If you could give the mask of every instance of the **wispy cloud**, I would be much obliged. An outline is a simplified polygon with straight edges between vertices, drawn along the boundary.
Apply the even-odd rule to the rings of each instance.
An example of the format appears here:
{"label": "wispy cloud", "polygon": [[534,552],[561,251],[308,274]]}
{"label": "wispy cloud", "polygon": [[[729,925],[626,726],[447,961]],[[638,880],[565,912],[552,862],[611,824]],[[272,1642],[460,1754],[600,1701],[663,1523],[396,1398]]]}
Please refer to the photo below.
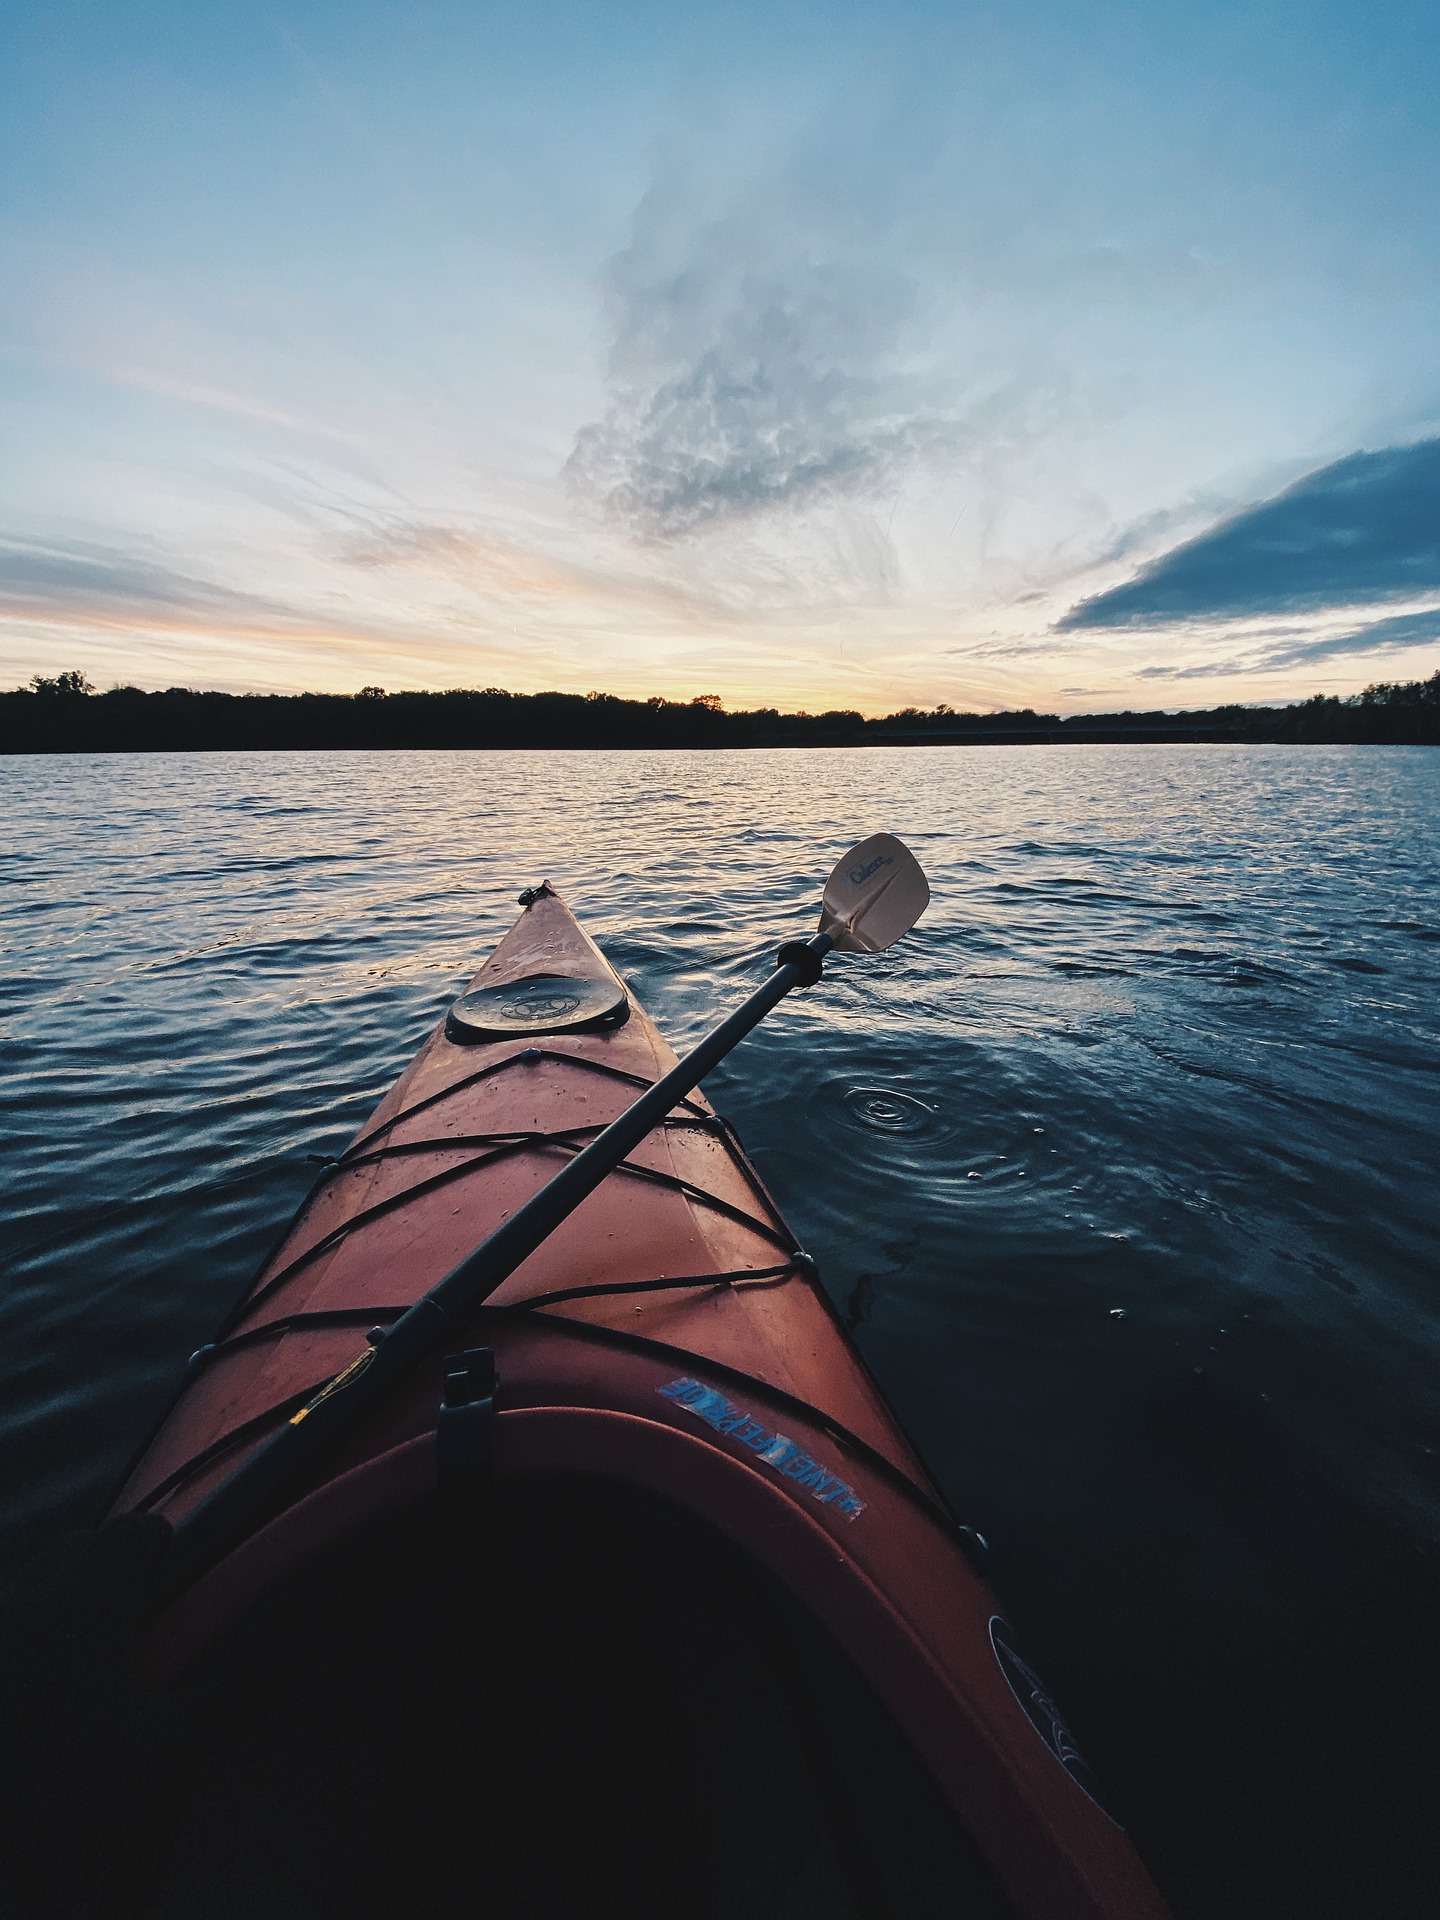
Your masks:
{"label": "wispy cloud", "polygon": [[469,684],[484,679],[523,677],[532,665],[531,653],[496,623],[452,613],[449,620],[376,603],[347,607],[332,593],[298,591],[287,597],[252,594],[175,569],[154,556],[80,541],[30,541],[0,534],[0,662],[23,679],[32,671],[81,666],[98,678],[110,672],[151,685],[192,678],[198,649],[206,662],[202,684],[292,690],[317,684],[332,686],[385,676],[401,661],[420,684]]}
{"label": "wispy cloud", "polygon": [[297,435],[328,440],[351,448],[363,445],[362,437],[329,423],[308,418],[245,394],[210,385],[188,382],[142,367],[113,365],[102,368],[104,376],[116,384],[142,390],[198,408],[242,418],[259,425],[276,426]]}
{"label": "wispy cloud", "polygon": [[524,597],[565,598],[576,592],[576,583],[559,568],[536,554],[455,525],[376,517],[370,529],[337,543],[335,551],[344,564],[377,573],[397,569],[441,577],[474,589]]}
{"label": "wispy cloud", "polygon": [[1345,632],[1299,642],[1287,641],[1244,655],[1180,666],[1155,665],[1137,670],[1137,678],[1181,680],[1273,673],[1355,655],[1377,652],[1395,652],[1440,644],[1440,607],[1384,618]]}
{"label": "wispy cloud", "polygon": [[360,528],[329,548],[346,565],[374,574],[407,572],[448,583],[479,602],[553,610],[609,604],[619,610],[685,620],[713,617],[717,611],[698,586],[617,564],[598,564],[552,551],[536,530],[528,540],[487,527],[424,521],[372,512]]}
{"label": "wispy cloud", "polygon": [[52,628],[73,633],[185,634],[296,643],[327,651],[350,647],[367,653],[390,644],[392,629],[382,619],[328,614],[303,600],[255,595],[178,571],[157,560],[92,543],[27,541],[0,535],[0,624],[10,628]]}
{"label": "wispy cloud", "polygon": [[31,542],[0,536],[0,610],[29,618],[66,617],[103,618],[117,614],[129,620],[145,613],[168,622],[179,613],[210,617],[220,614],[284,618],[287,610],[278,603],[180,573],[160,563],[95,544],[75,542]]}
{"label": "wispy cloud", "polygon": [[1348,653],[1360,653],[1375,649],[1402,649],[1430,644],[1440,639],[1440,606],[1418,612],[1388,617],[1341,636],[1311,642],[1291,650],[1294,662],[1322,659]]}
{"label": "wispy cloud", "polygon": [[[1090,628],[1155,628],[1198,619],[1240,619],[1267,612],[1298,612],[1408,598],[1440,588],[1440,438],[1370,453],[1358,453],[1315,472],[1269,501],[1242,512],[1211,531],[1160,556],[1129,582],[1081,602],[1056,623],[1062,632]],[[1329,652],[1350,651],[1336,641]]]}

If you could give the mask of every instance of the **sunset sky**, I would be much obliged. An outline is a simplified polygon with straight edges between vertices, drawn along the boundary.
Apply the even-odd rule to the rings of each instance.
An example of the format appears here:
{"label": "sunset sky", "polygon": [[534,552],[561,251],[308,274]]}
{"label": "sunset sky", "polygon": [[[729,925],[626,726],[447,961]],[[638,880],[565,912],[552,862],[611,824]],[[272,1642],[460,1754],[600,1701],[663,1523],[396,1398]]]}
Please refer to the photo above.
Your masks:
{"label": "sunset sky", "polygon": [[320,4],[39,0],[4,9],[0,44],[0,685],[76,666],[97,682],[283,690],[474,686],[723,697],[727,705],[1096,709],[1282,700],[1434,672],[1440,648],[1440,13],[1424,4],[840,4]]}

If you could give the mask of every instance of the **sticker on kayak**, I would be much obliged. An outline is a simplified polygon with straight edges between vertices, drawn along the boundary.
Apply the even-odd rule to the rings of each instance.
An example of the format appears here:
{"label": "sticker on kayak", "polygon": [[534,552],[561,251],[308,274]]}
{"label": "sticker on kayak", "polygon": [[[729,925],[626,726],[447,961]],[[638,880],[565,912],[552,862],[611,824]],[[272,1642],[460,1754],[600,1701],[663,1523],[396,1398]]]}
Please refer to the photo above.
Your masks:
{"label": "sticker on kayak", "polygon": [[729,1401],[722,1393],[691,1378],[681,1377],[661,1386],[658,1391],[704,1420],[707,1424],[752,1449],[760,1459],[810,1493],[813,1498],[853,1520],[865,1510],[865,1502],[858,1497],[855,1490],[788,1437],[769,1428]]}
{"label": "sticker on kayak", "polygon": [[1103,1800],[1100,1785],[1043,1682],[1014,1646],[1012,1631],[999,1616],[991,1616],[989,1623],[990,1640],[999,1666],[1028,1719],[1068,1775],[1114,1824],[1120,1825]]}

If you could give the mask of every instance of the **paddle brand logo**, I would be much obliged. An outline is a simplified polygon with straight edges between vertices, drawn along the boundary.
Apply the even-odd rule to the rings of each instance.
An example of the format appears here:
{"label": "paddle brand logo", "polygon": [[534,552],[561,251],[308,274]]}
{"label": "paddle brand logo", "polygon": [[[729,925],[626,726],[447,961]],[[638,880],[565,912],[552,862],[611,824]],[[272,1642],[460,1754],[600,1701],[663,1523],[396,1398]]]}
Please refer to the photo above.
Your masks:
{"label": "paddle brand logo", "polygon": [[692,1412],[718,1432],[726,1434],[753,1450],[761,1460],[810,1493],[820,1503],[830,1505],[851,1521],[865,1510],[865,1504],[850,1486],[810,1456],[792,1439],[763,1425],[716,1390],[684,1376],[661,1386],[657,1391]]}
{"label": "paddle brand logo", "polygon": [[999,1616],[992,1616],[988,1624],[991,1643],[999,1666],[1028,1720],[1071,1779],[1114,1822],[1114,1816],[1103,1801],[1099,1783],[1041,1679],[1015,1648],[1011,1630]]}
{"label": "paddle brand logo", "polygon": [[894,862],[891,856],[881,854],[867,864],[850,869],[847,874],[847,878],[851,885],[857,887],[881,868]]}

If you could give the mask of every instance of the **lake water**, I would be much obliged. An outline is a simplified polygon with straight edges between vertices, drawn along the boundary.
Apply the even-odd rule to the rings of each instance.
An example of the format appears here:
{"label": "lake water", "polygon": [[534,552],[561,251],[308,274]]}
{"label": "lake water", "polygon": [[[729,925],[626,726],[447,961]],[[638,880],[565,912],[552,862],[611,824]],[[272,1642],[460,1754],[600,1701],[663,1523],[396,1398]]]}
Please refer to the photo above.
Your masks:
{"label": "lake water", "polygon": [[778,941],[808,930],[823,874],[851,841],[881,828],[908,839],[930,874],[935,901],[916,932],[882,959],[833,961],[823,985],[785,1005],[709,1082],[853,1324],[858,1341],[957,1507],[991,1542],[993,1577],[1178,1912],[1192,1916],[1433,1914],[1440,1900],[1436,1847],[1437,1229],[1440,1225],[1440,751],[1420,748],[1046,747],[719,754],[334,754],[16,758],[2,761],[5,1139],[0,1335],[0,1554],[12,1603],[40,1594],[174,1390],[183,1357],[208,1335],[327,1156],[342,1146],[513,917],[519,888],[549,878],[681,1050],[765,975]]}

